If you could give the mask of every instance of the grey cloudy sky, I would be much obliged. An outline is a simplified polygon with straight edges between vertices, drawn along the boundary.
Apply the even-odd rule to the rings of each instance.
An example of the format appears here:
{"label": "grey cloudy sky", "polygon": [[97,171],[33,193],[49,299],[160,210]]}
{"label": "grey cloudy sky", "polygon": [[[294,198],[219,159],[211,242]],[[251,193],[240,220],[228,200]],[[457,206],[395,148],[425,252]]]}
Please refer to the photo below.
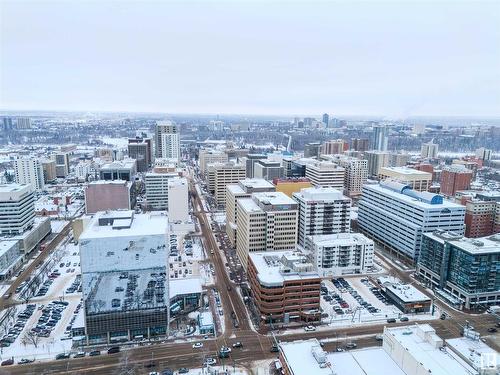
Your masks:
{"label": "grey cloudy sky", "polygon": [[1,1],[1,109],[13,109],[134,111],[190,113],[318,114],[322,113],[403,117],[414,115],[500,115],[500,1],[414,1],[258,2],[62,1]]}

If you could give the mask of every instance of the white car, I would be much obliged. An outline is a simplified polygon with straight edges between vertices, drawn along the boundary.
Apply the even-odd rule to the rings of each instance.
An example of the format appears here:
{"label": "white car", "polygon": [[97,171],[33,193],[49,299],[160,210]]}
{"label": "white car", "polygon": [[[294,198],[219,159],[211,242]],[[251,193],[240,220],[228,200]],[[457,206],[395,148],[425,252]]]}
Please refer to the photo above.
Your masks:
{"label": "white car", "polygon": [[304,327],[304,330],[307,332],[311,332],[316,330],[317,329],[313,326],[309,325],[309,326]]}
{"label": "white car", "polygon": [[195,349],[201,348],[203,347],[203,343],[199,342],[196,343],[192,345],[194,346],[191,346]]}
{"label": "white car", "polygon": [[210,358],[206,358],[204,362],[204,365],[207,366],[209,365],[212,366],[216,364],[216,362],[215,358],[208,357]]}

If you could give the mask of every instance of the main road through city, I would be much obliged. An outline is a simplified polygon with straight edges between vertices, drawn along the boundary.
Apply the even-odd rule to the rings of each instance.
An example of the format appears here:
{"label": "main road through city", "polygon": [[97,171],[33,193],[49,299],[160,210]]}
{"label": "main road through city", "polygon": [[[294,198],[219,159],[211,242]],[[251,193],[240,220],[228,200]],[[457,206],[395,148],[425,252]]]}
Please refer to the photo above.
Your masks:
{"label": "main road through city", "polygon": [[[216,357],[218,349],[222,346],[230,346],[237,341],[243,344],[243,348],[234,348],[229,358],[218,364],[230,367],[234,366],[250,368],[252,361],[276,358],[277,354],[270,351],[274,339],[268,335],[263,335],[252,330],[244,303],[235,286],[229,279],[215,238],[200,197],[191,180],[190,189],[193,208],[200,225],[206,252],[215,266],[216,280],[215,284],[220,293],[222,303],[224,308],[225,333],[214,339],[200,339],[203,343],[203,348],[194,349],[191,342],[177,342],[167,341],[163,343],[135,347],[116,354],[65,360],[44,362],[0,368],[0,374],[87,374],[147,374],[152,371],[161,371],[166,368],[177,370],[182,367],[193,368],[200,367],[207,356]],[[384,324],[377,324],[311,332],[300,331],[295,333],[277,334],[276,339],[280,341],[290,341],[311,338],[316,338],[324,342],[325,350],[335,350],[336,346],[344,346],[346,342],[353,341],[360,347],[381,345],[375,338],[376,334],[382,333]],[[461,325],[465,325],[467,320],[482,334],[487,334],[487,329],[495,323],[495,318],[487,315],[472,315],[446,310],[451,319],[442,320],[436,319],[428,321],[436,330],[437,334],[445,339],[460,336]],[[401,272],[397,275],[406,281],[412,281],[407,273]],[[239,325],[235,329],[231,315],[233,310]],[[395,323],[390,326],[404,325],[409,323]]]}

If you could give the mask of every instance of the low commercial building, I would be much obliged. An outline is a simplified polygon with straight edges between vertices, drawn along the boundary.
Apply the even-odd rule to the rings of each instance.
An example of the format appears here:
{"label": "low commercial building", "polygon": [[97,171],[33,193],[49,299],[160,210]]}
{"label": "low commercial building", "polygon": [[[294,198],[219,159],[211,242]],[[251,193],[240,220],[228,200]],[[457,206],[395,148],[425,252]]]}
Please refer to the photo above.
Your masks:
{"label": "low commercial building", "polygon": [[252,193],[261,192],[271,192],[275,191],[275,186],[271,183],[263,179],[248,178],[239,181],[237,184],[230,184],[226,186],[226,232],[233,247],[236,247],[237,237],[237,209],[236,211],[237,200],[241,198],[250,198]]}
{"label": "low commercial building", "polygon": [[359,350],[351,350],[339,352],[328,352],[323,349],[319,341],[315,338],[306,340],[281,342],[279,345],[279,370],[281,374],[290,375],[378,375],[386,374],[391,375],[406,375],[382,348],[378,347]]}
{"label": "low commercial building", "polygon": [[446,375],[479,375],[479,372],[462,360],[456,355],[444,346],[444,340],[437,335],[434,328],[427,324],[416,324],[412,326],[394,327],[385,326],[384,330],[383,339],[383,349],[394,361],[398,366],[407,375],[433,374]]}
{"label": "low commercial building", "polygon": [[414,191],[428,191],[432,183],[432,174],[427,172],[405,167],[383,167],[380,168],[378,177],[382,180],[387,179],[391,179],[393,180],[411,187]]}
{"label": "low commercial building", "polygon": [[135,197],[132,191],[132,182],[122,180],[106,181],[100,180],[89,183],[85,188],[85,208],[87,214],[93,214],[100,211],[126,209],[124,210],[129,210],[135,206]]}
{"label": "low commercial building", "polygon": [[398,281],[392,280],[382,280],[385,278],[379,278],[378,281],[381,285],[387,298],[404,313],[425,313],[430,311],[431,303],[431,299],[417,289],[413,286],[408,284],[403,284]]}
{"label": "low commercial building", "polygon": [[321,280],[312,263],[308,262],[306,257],[299,252],[289,251],[277,251],[271,252],[249,253],[248,276],[254,301],[263,321],[282,322],[286,324],[291,321],[317,321],[320,317],[320,290]]}
{"label": "low commercial building", "polygon": [[421,254],[417,264],[417,273],[434,288],[441,290],[461,301],[461,307],[471,309],[500,304],[500,279],[497,272],[500,267],[500,235],[495,235],[474,239],[468,239],[459,234],[442,231],[435,231],[431,233],[425,233],[422,238]]}
{"label": "low commercial building", "polygon": [[311,252],[317,271],[321,277],[334,277],[352,274],[362,274],[367,272],[374,266],[374,242],[363,235],[359,233],[337,233],[339,234],[320,235],[308,236],[306,243],[306,248]]}

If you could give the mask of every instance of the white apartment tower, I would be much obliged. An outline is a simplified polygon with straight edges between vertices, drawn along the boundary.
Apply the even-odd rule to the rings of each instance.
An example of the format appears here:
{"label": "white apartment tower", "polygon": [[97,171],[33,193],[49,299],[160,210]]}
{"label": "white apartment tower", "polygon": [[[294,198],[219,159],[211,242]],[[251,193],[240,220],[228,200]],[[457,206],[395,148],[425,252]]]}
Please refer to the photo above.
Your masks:
{"label": "white apartment tower", "polygon": [[189,220],[188,188],[188,182],[186,178],[173,178],[168,181],[168,212],[169,220],[173,222],[178,221],[184,222]]}
{"label": "white apartment tower", "polygon": [[145,182],[146,200],[148,209],[153,210],[168,210],[168,199],[169,181],[175,178],[178,178],[178,173],[159,173],[154,172],[150,173],[145,173]]}
{"label": "white apartment tower", "polygon": [[298,232],[298,245],[305,247],[307,237],[313,235],[321,235],[350,232],[350,226],[351,199],[346,197],[338,190],[331,188],[319,188],[314,187],[302,189],[300,192],[293,193],[293,198],[298,204],[299,211]]}
{"label": "white apartment tower", "polygon": [[254,193],[251,198],[243,198],[237,200],[237,218],[238,238],[236,250],[238,256],[244,269],[247,270],[248,258],[249,253],[261,251],[289,250],[294,249],[296,244],[298,211],[296,202],[285,194],[280,192],[263,192],[261,193]]}
{"label": "white apartment tower", "polygon": [[438,144],[435,144],[433,138],[430,142],[422,144],[421,149],[421,157],[424,158],[429,159],[433,159],[437,158],[438,150]]}
{"label": "white apartment tower", "polygon": [[321,277],[336,277],[351,274],[360,274],[365,273],[373,266],[374,260],[374,241],[359,233],[336,233],[338,234],[320,235],[315,235],[307,238],[307,248],[311,251],[318,272]]}
{"label": "white apartment tower", "polygon": [[0,235],[6,235],[21,234],[31,227],[34,223],[35,217],[34,195],[31,185],[27,184],[23,185],[17,184],[5,184],[0,186]]}
{"label": "white apartment tower", "polygon": [[157,121],[155,131],[155,153],[156,157],[161,158],[173,159],[180,160],[180,127],[174,123],[170,121]]}
{"label": "white apartment tower", "polygon": [[45,185],[44,180],[43,167],[41,162],[39,158],[25,157],[20,158],[16,159],[14,165],[16,182],[19,184],[27,184],[31,185],[32,189],[40,191],[44,189]]}
{"label": "white apartment tower", "polygon": [[312,185],[322,187],[329,187],[337,189],[343,191],[344,187],[344,183],[345,169],[341,167],[334,163],[317,161],[315,162],[307,163],[306,166],[305,177],[309,179]]}

